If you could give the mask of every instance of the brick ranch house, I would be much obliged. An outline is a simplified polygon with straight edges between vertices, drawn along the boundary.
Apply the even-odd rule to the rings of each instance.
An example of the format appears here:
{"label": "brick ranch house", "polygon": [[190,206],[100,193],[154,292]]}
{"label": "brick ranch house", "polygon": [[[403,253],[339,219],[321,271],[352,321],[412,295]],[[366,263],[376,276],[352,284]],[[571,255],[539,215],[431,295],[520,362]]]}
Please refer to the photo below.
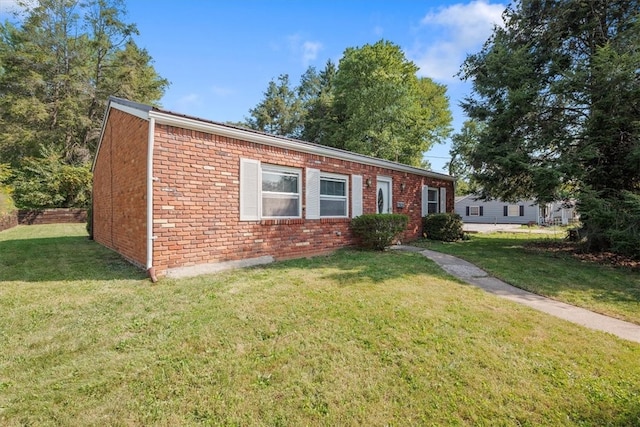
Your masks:
{"label": "brick ranch house", "polygon": [[434,212],[452,212],[454,208],[454,177],[329,147],[266,134],[187,116],[117,98],[111,97],[108,103],[93,169],[93,234],[95,241],[118,252],[132,263],[147,270],[152,279],[164,275],[176,277],[215,271],[229,267],[264,263],[279,259],[323,254],[354,243],[349,220],[363,213],[401,213],[409,215],[409,226],[402,236],[404,242],[421,236],[421,216]]}

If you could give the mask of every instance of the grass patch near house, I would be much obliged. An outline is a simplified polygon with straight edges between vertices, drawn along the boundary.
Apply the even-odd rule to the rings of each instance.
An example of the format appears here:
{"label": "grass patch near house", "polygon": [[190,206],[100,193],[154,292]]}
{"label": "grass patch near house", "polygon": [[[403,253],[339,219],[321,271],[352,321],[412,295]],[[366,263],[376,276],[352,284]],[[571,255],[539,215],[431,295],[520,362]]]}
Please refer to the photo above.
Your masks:
{"label": "grass patch near house", "polygon": [[[395,251],[378,253],[343,250],[332,256],[286,261],[263,267],[180,280],[163,279],[155,285],[109,251],[86,239],[80,226],[25,226],[0,233],[1,280],[0,294],[0,425],[553,425],[638,425],[640,421],[640,346],[565,322],[501,299],[451,279],[432,262],[417,254]],[[7,263],[5,249],[16,251]]]}
{"label": "grass patch near house", "polygon": [[472,234],[470,240],[452,243],[443,243],[425,240],[416,243],[416,245],[457,256],[477,265],[492,275],[522,289],[617,318],[640,324],[640,271],[628,268],[605,265],[578,259],[565,252],[541,249],[546,241],[552,244],[563,240],[550,235],[519,233]]}

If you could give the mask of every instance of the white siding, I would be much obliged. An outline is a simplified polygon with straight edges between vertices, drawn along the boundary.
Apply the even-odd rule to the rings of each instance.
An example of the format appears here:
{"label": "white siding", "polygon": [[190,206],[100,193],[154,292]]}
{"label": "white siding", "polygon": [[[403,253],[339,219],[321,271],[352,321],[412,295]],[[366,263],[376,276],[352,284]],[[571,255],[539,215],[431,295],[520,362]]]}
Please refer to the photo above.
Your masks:
{"label": "white siding", "polygon": [[[538,222],[540,209],[538,204],[531,200],[518,201],[517,203],[511,203],[498,200],[485,201],[477,199],[471,195],[455,201],[455,212],[462,217],[464,223],[471,223],[526,224],[530,222]],[[509,205],[515,205],[524,206],[524,216],[504,216],[504,207]],[[482,207],[483,216],[473,216],[467,215],[467,207],[476,206]]]}

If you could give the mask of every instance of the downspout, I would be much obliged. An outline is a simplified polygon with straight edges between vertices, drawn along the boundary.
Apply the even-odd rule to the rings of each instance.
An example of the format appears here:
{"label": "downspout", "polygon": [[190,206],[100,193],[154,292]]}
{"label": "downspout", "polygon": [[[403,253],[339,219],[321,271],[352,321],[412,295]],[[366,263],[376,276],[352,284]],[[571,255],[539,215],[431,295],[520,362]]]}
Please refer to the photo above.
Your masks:
{"label": "downspout", "polygon": [[[455,213],[455,204],[456,196],[457,182],[457,178],[454,174],[453,187],[453,191],[454,207],[452,213]],[[446,208],[445,211],[446,213]]]}
{"label": "downspout", "polygon": [[146,191],[147,195],[147,228],[146,226],[147,232],[147,252],[146,269],[150,278],[153,283],[158,282],[153,264],[153,243],[154,239],[153,234],[153,162],[154,143],[155,123],[155,118],[151,117],[149,120],[148,145],[147,162],[147,187]]}

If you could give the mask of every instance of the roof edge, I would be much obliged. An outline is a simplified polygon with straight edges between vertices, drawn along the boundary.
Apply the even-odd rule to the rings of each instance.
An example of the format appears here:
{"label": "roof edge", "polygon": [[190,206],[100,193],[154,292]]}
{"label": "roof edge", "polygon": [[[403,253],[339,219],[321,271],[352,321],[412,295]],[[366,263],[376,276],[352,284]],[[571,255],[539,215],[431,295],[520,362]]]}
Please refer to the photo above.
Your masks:
{"label": "roof edge", "polygon": [[[110,108],[115,108],[146,120],[154,118],[156,123],[185,128],[224,136],[245,141],[322,156],[400,171],[437,179],[452,181],[457,180],[453,176],[395,162],[344,150],[280,136],[272,135],[257,131],[233,126],[196,117],[184,115],[116,97],[110,95],[103,125],[103,130]],[[100,144],[103,136],[101,132]]]}
{"label": "roof edge", "polygon": [[148,112],[153,109],[153,107],[113,96],[109,96],[103,117],[101,130],[91,168],[92,173],[94,171],[100,149],[102,143],[107,122],[111,108],[115,108],[122,111],[148,121],[149,119]]}
{"label": "roof edge", "polygon": [[455,177],[395,162],[322,145],[307,142],[268,134],[209,121],[194,117],[190,117],[158,109],[154,109],[149,112],[149,117],[154,117],[157,123],[187,128],[208,133],[212,133],[232,138],[260,144],[312,154],[365,164],[419,175],[432,178],[455,181]]}

